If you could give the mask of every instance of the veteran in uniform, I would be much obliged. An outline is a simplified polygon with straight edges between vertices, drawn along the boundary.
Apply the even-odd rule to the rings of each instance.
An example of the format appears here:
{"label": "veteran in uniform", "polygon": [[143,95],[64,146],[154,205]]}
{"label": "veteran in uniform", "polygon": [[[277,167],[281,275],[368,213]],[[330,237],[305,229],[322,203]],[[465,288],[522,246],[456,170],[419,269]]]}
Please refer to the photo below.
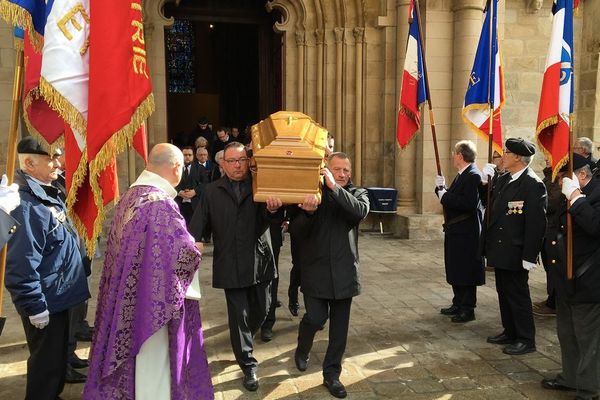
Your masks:
{"label": "veteran in uniform", "polygon": [[562,192],[569,201],[568,213],[572,216],[573,254],[573,280],[567,280],[566,269],[566,213],[561,213],[558,233],[547,241],[546,246],[549,262],[549,276],[556,289],[557,323],[557,331],[561,349],[562,370],[556,377],[542,380],[542,386],[547,389],[576,391],[576,399],[598,399],[600,390],[600,206],[600,177],[593,177],[590,162],[583,156],[574,153],[573,166],[575,179],[562,178]]}
{"label": "veteran in uniform", "polygon": [[[502,165],[506,172],[498,176],[492,192],[490,210],[485,230],[484,250],[488,265],[494,269],[502,323],[504,330],[500,334],[488,337],[487,342],[495,344],[504,344],[503,352],[510,355],[519,355],[535,351],[535,329],[528,280],[529,271],[536,267],[537,258],[541,248],[545,232],[546,220],[545,216],[547,196],[544,184],[529,166],[532,157],[535,153],[535,145],[529,141],[521,138],[509,138],[505,143]],[[488,163],[484,169],[484,173],[491,167]]]}
{"label": "veteran in uniform", "polygon": [[69,326],[69,309],[90,297],[79,244],[79,239],[66,215],[65,205],[60,198],[58,189],[50,184],[56,179],[60,164],[56,155],[50,156],[33,137],[26,137],[20,141],[17,147],[20,167],[15,176],[15,182],[19,187],[20,205],[11,212],[11,216],[21,225],[14,233],[8,244],[6,272],[6,286],[22,322],[30,355],[27,361],[27,376],[25,399],[55,400],[63,390],[67,366],[67,345]]}

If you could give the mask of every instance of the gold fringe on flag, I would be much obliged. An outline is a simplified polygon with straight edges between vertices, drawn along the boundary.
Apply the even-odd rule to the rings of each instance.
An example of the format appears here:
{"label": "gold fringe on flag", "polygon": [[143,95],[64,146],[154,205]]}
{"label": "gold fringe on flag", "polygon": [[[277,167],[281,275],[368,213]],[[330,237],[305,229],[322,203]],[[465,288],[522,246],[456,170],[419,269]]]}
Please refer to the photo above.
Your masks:
{"label": "gold fringe on flag", "polygon": [[54,154],[56,150],[64,147],[64,138],[62,135],[53,142],[52,143],[48,142],[46,138],[34,127],[29,118],[28,109],[31,105],[33,101],[40,98],[39,88],[34,86],[30,91],[26,93],[24,97],[22,106],[23,110],[23,118],[27,129],[29,133],[37,139],[41,146],[47,150],[49,154]]}
{"label": "gold fringe on flag", "polygon": [[[477,134],[483,139],[487,141],[489,140],[489,135],[473,123],[465,116],[466,112],[474,110],[489,110],[489,103],[483,103],[481,104],[471,104],[463,108],[461,115],[464,123],[473,131]],[[503,148],[495,142],[493,142],[493,148],[498,154],[503,155]],[[493,123],[493,114],[492,119],[491,123]],[[501,103],[503,106],[504,102]]]}
{"label": "gold fringe on flag", "polygon": [[87,127],[87,122],[85,117],[59,92],[47,81],[42,77],[40,77],[39,89],[41,94],[52,109],[58,112],[61,117],[71,126],[71,128],[76,130],[84,137],[86,137]]}
{"label": "gold fringe on flag", "polygon": [[4,0],[0,0],[0,16],[9,24],[21,28],[28,33],[31,42],[35,50],[39,52],[42,50],[43,44],[43,36],[37,33],[34,28],[31,14],[25,9],[14,3]]}

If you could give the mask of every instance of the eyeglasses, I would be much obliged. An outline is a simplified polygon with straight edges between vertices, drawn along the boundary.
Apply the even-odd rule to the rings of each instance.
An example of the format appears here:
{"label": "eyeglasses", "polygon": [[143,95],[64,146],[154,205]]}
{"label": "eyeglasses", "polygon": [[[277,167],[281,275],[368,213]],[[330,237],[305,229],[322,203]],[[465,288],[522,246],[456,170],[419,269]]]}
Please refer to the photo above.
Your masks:
{"label": "eyeglasses", "polygon": [[224,159],[225,162],[230,165],[238,163],[241,164],[248,161],[250,159],[246,157],[243,157],[239,159]]}

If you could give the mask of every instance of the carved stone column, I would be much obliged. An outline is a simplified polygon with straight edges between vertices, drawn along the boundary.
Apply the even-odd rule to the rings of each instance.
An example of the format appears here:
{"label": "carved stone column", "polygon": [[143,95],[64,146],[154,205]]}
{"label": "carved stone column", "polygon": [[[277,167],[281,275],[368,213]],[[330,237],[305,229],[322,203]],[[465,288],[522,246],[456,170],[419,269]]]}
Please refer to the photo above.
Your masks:
{"label": "carved stone column", "polygon": [[452,126],[451,142],[453,143],[462,139],[473,137],[473,133],[462,120],[462,107],[469,77],[472,67],[477,47],[483,19],[482,20],[483,2],[479,0],[454,0],[452,10],[454,14],[454,41],[453,55],[454,57],[452,75],[453,73]]}
{"label": "carved stone column", "polygon": [[297,97],[298,111],[303,112],[306,110],[305,103],[305,81],[304,77],[305,73],[305,60],[306,42],[305,31],[296,31],[295,36],[297,48],[297,70],[298,74],[297,79]]}
{"label": "carved stone column", "polygon": [[333,31],[335,36],[336,59],[335,66],[336,70],[335,77],[335,111],[336,118],[335,125],[335,129],[334,133],[336,145],[340,150],[342,142],[342,131],[343,109],[343,64],[343,51],[344,29],[340,27],[336,27]]}
{"label": "carved stone column", "polygon": [[357,185],[361,185],[362,181],[362,144],[363,132],[362,133],[363,110],[363,52],[365,29],[362,27],[355,27],[353,30],[353,35],[355,39],[355,119],[354,134],[355,132],[354,143],[355,148],[354,155],[353,180]]}
{"label": "carved stone column", "polygon": [[[408,147],[403,150],[396,144],[395,165],[395,186],[399,192],[398,195],[398,205],[401,211],[410,212],[414,212],[415,201],[416,159],[416,145],[413,141]],[[397,87],[396,94],[396,99],[400,98],[401,83],[404,69],[404,64],[406,52],[406,40],[408,33],[408,12],[409,0],[398,0],[396,8],[397,17],[396,34],[397,53],[396,76]]]}
{"label": "carved stone column", "polygon": [[323,30],[317,28],[314,32],[315,41],[316,45],[317,65],[316,97],[316,119],[320,124],[324,125],[323,116],[324,116],[323,107],[323,92],[324,70],[324,56],[323,47],[324,37]]}

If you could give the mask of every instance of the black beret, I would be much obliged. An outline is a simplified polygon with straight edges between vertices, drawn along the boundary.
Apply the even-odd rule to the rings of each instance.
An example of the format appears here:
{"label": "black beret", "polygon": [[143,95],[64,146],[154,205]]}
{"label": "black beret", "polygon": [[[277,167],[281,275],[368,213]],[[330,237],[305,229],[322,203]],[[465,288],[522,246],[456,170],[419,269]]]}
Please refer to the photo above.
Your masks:
{"label": "black beret", "polygon": [[521,138],[508,138],[505,143],[505,147],[511,152],[521,156],[531,156],[535,154],[536,149],[535,145],[531,142],[525,139]]}
{"label": "black beret", "polygon": [[[17,154],[33,154],[48,155],[48,151],[32,136],[26,136],[18,143],[17,148]],[[62,155],[62,152],[59,148],[54,151],[54,155],[57,156]]]}
{"label": "black beret", "polygon": [[584,167],[585,165],[589,165],[593,170],[593,168],[588,158],[576,153],[573,153],[573,169],[574,171]]}

